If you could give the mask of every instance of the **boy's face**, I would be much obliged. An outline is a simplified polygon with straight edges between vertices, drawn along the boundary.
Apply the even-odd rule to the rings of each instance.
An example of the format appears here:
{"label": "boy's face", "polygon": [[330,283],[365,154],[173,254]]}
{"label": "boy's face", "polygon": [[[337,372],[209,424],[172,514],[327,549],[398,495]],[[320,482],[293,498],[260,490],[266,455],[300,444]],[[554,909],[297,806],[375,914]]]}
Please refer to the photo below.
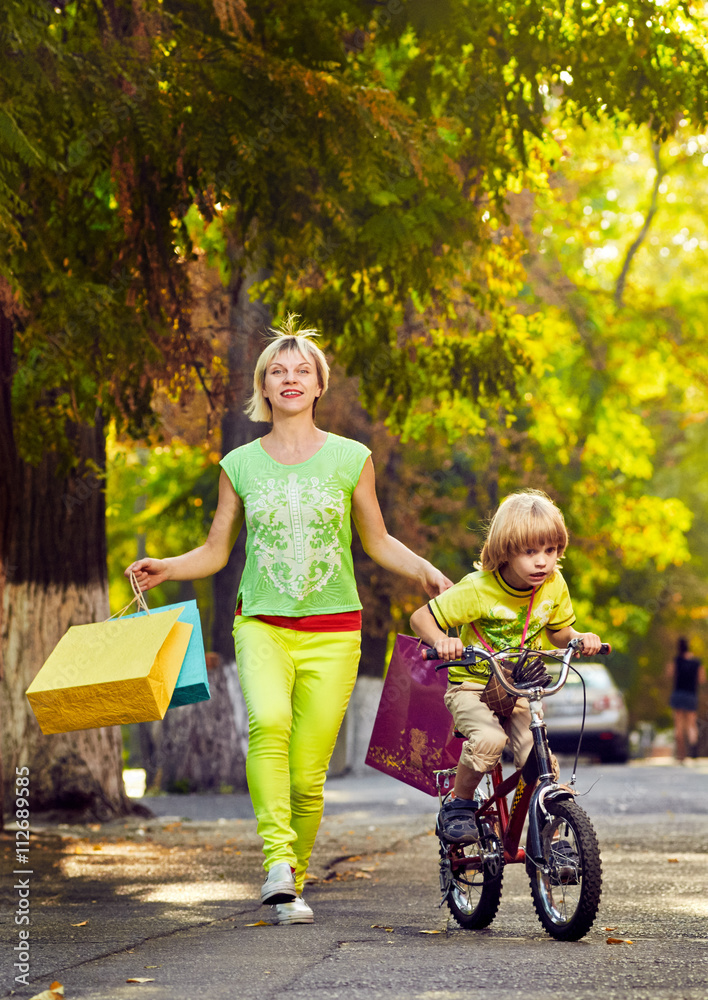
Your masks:
{"label": "boy's face", "polygon": [[558,557],[558,546],[544,544],[537,547],[529,547],[522,552],[512,557],[501,569],[502,576],[509,585],[517,589],[537,588],[554,573]]}

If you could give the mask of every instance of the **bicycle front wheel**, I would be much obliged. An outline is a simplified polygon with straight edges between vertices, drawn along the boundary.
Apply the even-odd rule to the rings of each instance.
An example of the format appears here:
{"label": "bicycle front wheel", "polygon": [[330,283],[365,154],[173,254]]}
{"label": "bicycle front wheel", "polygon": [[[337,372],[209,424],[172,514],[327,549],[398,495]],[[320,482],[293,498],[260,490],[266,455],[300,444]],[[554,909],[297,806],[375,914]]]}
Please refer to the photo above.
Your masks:
{"label": "bicycle front wheel", "polygon": [[548,802],[547,809],[551,818],[542,828],[543,865],[530,873],[531,891],[536,912],[541,923],[550,935],[559,940],[572,941],[579,940],[589,931],[596,917],[601,895],[602,873],[600,854],[596,834],[586,813],[574,801]]}

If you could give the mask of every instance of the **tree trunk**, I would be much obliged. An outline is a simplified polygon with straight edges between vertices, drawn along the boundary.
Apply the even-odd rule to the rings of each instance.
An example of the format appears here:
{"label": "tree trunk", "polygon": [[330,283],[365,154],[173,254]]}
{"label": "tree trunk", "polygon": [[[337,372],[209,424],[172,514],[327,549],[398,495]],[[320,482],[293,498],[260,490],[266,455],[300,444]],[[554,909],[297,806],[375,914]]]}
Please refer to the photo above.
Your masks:
{"label": "tree trunk", "polygon": [[[222,422],[222,451],[224,455],[235,448],[254,440],[268,430],[268,425],[252,422],[243,411],[252,390],[253,370],[263,345],[261,334],[269,327],[272,318],[263,303],[249,301],[248,290],[253,281],[262,279],[265,275],[258,273],[246,278],[235,276],[230,286],[230,330],[228,352],[230,379],[229,403]],[[238,788],[246,788],[245,763],[248,744],[248,717],[237,674],[232,633],[238,586],[245,564],[245,544],[246,530],[244,526],[231,553],[228,563],[214,578],[214,620],[212,647],[221,662],[210,675],[227,694],[231,705],[236,741],[235,749],[240,761],[240,773],[226,782]]]}
{"label": "tree trunk", "polygon": [[102,479],[89,469],[106,468],[103,431],[99,413],[94,428],[75,428],[75,448],[80,461],[75,472],[61,474],[57,456],[47,455],[36,468],[23,462],[15,446],[11,407],[14,323],[0,307],[0,616],[0,669],[2,752],[5,767],[3,799],[9,806],[14,790],[15,767],[26,766],[30,768],[30,799],[33,810],[60,810],[105,819],[132,811],[122,783],[121,736],[118,728],[43,736],[23,693],[69,626],[108,618],[104,495]]}
{"label": "tree trunk", "polygon": [[[230,332],[228,348],[228,362],[230,377],[228,406],[222,421],[222,454],[226,453],[263,435],[269,428],[268,424],[253,423],[244,412],[244,407],[252,391],[253,370],[264,344],[259,334],[267,329],[271,321],[267,308],[258,302],[250,302],[247,289],[256,280],[261,280],[265,276],[259,272],[248,279],[232,280],[230,308]],[[238,586],[245,564],[245,543],[246,531],[244,527],[232,551],[228,564],[214,578],[215,609],[213,637],[213,648],[227,663],[234,660],[234,648],[232,631]]]}

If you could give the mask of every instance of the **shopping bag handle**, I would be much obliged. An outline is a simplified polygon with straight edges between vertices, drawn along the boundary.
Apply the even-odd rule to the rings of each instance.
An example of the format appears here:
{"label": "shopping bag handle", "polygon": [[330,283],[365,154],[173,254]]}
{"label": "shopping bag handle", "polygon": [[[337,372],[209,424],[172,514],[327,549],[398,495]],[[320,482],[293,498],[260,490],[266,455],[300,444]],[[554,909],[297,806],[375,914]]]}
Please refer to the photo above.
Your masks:
{"label": "shopping bag handle", "polygon": [[134,595],[133,599],[122,609],[114,614],[109,619],[121,617],[137,602],[138,610],[146,612],[149,616],[150,612],[144,593],[141,590],[134,573],[131,569],[129,576]]}

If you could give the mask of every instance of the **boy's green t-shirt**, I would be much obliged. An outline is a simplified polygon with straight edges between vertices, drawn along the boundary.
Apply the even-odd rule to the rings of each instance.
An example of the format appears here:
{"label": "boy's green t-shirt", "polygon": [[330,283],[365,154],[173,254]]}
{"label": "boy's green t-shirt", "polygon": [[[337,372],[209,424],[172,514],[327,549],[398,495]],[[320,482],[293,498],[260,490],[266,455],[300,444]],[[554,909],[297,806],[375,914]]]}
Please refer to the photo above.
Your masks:
{"label": "boy's green t-shirt", "polygon": [[[444,631],[461,625],[460,638],[464,644],[482,645],[469,624],[474,623],[480,634],[495,651],[520,645],[533,589],[517,590],[506,583],[498,571],[480,570],[468,574],[460,582],[429,602],[429,607],[439,627]],[[575,617],[566,582],[557,568],[553,575],[538,588],[534,595],[525,646],[532,649],[544,649],[543,634],[545,628],[556,631],[574,623]],[[470,681],[487,682],[491,669],[483,661],[472,667],[452,667],[448,672],[448,679],[453,682]]]}
{"label": "boy's green t-shirt", "polygon": [[362,606],[357,593],[351,549],[351,497],[370,451],[361,443],[330,433],[317,453],[305,462],[294,465],[284,465],[271,458],[263,448],[259,439],[229,452],[220,463],[244,505],[247,531],[245,568],[240,582],[237,603],[241,602],[243,615],[268,615],[294,617],[359,610]]}

